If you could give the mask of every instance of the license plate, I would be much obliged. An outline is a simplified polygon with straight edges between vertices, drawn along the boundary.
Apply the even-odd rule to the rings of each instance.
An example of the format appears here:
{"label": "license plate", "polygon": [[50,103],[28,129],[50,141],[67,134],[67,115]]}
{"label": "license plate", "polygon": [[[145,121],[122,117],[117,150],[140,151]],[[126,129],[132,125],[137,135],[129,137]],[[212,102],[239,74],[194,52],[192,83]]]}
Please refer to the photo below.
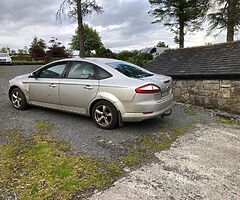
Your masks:
{"label": "license plate", "polygon": [[167,91],[165,91],[161,93],[162,97],[168,96],[169,94],[169,90]]}

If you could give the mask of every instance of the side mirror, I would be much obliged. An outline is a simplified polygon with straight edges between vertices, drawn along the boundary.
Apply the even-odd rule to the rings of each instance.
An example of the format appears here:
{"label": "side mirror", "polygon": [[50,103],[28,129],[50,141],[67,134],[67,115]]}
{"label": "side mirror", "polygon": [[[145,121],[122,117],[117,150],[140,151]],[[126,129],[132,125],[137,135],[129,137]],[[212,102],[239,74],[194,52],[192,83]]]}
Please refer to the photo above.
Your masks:
{"label": "side mirror", "polygon": [[37,74],[38,73],[34,72],[30,74],[29,78],[37,78]]}

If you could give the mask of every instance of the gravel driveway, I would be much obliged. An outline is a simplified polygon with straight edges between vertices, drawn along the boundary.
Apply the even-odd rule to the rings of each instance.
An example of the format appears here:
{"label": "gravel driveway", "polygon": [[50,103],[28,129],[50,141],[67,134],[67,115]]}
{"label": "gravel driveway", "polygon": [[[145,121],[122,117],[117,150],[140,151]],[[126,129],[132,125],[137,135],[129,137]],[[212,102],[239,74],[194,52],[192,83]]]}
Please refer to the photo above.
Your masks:
{"label": "gravel driveway", "polygon": [[35,130],[34,124],[36,120],[46,120],[53,124],[54,124],[54,129],[50,132],[59,139],[67,141],[70,143],[73,150],[92,156],[103,158],[110,158],[114,156],[110,148],[105,148],[103,144],[110,142],[112,146],[118,146],[132,138],[148,133],[154,133],[164,126],[176,127],[190,121],[211,121],[212,119],[210,113],[200,110],[197,111],[196,115],[190,115],[183,111],[187,108],[182,105],[176,105],[171,116],[163,119],[158,118],[138,123],[126,123],[125,126],[114,130],[108,131],[97,128],[90,118],[80,116],[41,108],[33,107],[25,111],[18,111],[13,108],[8,98],[8,81],[14,77],[25,73],[29,73],[40,66],[0,66],[0,108],[1,112],[0,121],[1,129],[7,130],[12,129],[17,129],[21,131],[23,135],[27,136],[33,133]]}

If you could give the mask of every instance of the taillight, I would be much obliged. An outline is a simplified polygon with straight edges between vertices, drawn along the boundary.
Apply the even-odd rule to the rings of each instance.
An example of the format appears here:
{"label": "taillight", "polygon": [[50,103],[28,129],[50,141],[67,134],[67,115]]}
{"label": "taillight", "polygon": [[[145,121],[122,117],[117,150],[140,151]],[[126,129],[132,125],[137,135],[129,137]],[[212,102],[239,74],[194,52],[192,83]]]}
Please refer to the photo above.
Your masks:
{"label": "taillight", "polygon": [[148,84],[143,86],[142,86],[135,89],[136,93],[148,94],[157,93],[161,91],[160,87],[154,84]]}

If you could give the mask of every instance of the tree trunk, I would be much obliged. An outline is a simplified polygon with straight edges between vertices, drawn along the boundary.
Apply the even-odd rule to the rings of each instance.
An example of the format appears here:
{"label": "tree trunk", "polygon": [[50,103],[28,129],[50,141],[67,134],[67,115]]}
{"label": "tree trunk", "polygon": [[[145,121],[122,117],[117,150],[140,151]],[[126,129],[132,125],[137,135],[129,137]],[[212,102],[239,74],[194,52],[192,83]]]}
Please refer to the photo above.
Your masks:
{"label": "tree trunk", "polygon": [[84,41],[84,32],[83,25],[82,10],[82,0],[77,0],[77,14],[78,28],[78,32],[79,40],[80,50],[79,55],[80,57],[84,57],[85,56]]}
{"label": "tree trunk", "polygon": [[227,31],[227,42],[233,42],[234,40],[234,34],[235,24],[236,8],[237,4],[237,0],[228,0],[228,6],[227,10],[228,14]]}
{"label": "tree trunk", "polygon": [[184,48],[184,21],[183,23],[180,19],[179,26],[179,48]]}

